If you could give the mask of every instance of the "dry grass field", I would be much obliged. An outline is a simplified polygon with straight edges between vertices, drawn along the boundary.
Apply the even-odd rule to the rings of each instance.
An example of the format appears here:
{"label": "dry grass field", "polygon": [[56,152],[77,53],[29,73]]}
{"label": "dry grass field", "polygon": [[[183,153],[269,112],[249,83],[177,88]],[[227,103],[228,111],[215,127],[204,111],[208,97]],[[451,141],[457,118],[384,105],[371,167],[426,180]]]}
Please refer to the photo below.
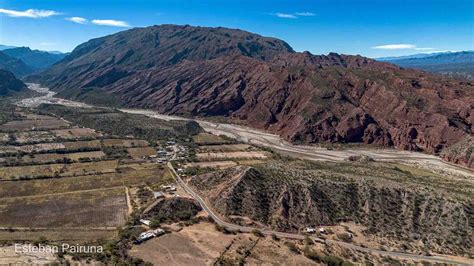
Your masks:
{"label": "dry grass field", "polygon": [[135,159],[139,159],[145,157],[146,157],[158,154],[157,153],[155,149],[151,147],[141,147],[137,148],[128,148],[127,151],[130,156]]}
{"label": "dry grass field", "polygon": [[56,135],[49,131],[24,131],[26,132],[21,132],[11,133],[17,143],[22,144],[38,142],[51,142],[55,140],[57,138]]}
{"label": "dry grass field", "polygon": [[46,120],[21,120],[11,121],[4,124],[0,125],[0,132],[11,132],[22,131],[39,130],[60,129],[69,127],[69,125],[66,121],[62,120],[54,119],[50,119]]}
{"label": "dry grass field", "polygon": [[87,148],[90,149],[97,149],[101,148],[101,144],[100,140],[93,140],[89,141],[83,141],[65,142],[61,143],[64,145],[65,149],[72,150]]}
{"label": "dry grass field", "polygon": [[149,145],[150,144],[146,141],[142,140],[119,139],[103,139],[102,141],[102,145],[106,147],[124,147],[128,148],[135,147],[144,147]]}
{"label": "dry grass field", "polygon": [[90,137],[88,138],[96,137],[100,137],[101,135],[94,130],[89,128],[67,128],[69,129],[64,129],[54,130],[50,131],[56,136],[62,138],[69,138],[67,139],[74,138],[81,138]]}
{"label": "dry grass field", "polygon": [[196,144],[201,145],[209,145],[226,144],[231,142],[219,136],[214,135],[209,133],[199,133],[199,134],[194,136],[193,139]]}
{"label": "dry grass field", "polygon": [[12,198],[4,198],[0,199],[0,225],[4,227],[80,227],[116,227],[124,224],[127,217],[127,205],[125,193],[125,188],[115,188],[109,189],[73,192],[51,195],[30,197]]}
{"label": "dry grass field", "polygon": [[44,164],[57,162],[59,160],[63,160],[68,159],[75,162],[79,161],[81,159],[100,159],[106,156],[103,151],[92,151],[90,152],[85,152],[65,153],[57,154],[59,153],[54,153],[34,154],[26,155],[19,158],[15,157],[10,157],[6,160],[15,160],[24,164],[36,164],[40,163]]}
{"label": "dry grass field", "polygon": [[254,149],[254,147],[250,145],[246,144],[226,144],[222,145],[207,145],[199,146],[199,150],[203,152],[227,152],[244,151],[248,151]]}
{"label": "dry grass field", "polygon": [[185,167],[195,167],[204,168],[208,167],[215,168],[223,169],[235,166],[237,165],[237,163],[233,161],[211,161],[209,162],[195,162],[186,164]]}
{"label": "dry grass field", "polygon": [[88,190],[100,188],[109,188],[125,186],[133,187],[148,184],[156,185],[165,184],[172,180],[165,169],[155,168],[153,169],[141,170],[137,171],[133,169],[121,169],[121,172],[96,175],[80,176],[60,178],[41,179],[33,180],[9,181],[2,182],[0,188],[0,198],[17,197],[25,197],[46,194],[58,194],[76,191]]}
{"label": "dry grass field", "polygon": [[62,164],[31,165],[8,167],[0,167],[0,179],[24,178],[51,177],[62,177],[86,175],[97,174],[111,173],[115,172],[118,165],[118,160],[111,160],[109,161],[103,161],[82,163]]}

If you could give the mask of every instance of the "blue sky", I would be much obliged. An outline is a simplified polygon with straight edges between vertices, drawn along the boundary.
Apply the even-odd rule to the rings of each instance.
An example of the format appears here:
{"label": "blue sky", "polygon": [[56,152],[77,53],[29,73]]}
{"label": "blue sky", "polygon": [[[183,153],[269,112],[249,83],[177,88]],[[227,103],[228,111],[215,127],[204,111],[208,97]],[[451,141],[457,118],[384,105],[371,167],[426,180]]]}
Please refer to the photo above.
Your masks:
{"label": "blue sky", "polygon": [[325,54],[332,52],[351,54],[359,54],[370,57],[408,55],[422,52],[445,51],[474,50],[474,0],[427,1],[423,0],[416,1],[368,0],[364,1],[348,0],[303,0],[299,1],[267,0],[242,1],[226,0],[85,0],[76,1],[71,0],[0,0],[0,44],[19,46],[29,46],[36,49],[70,51],[79,44],[93,38],[109,34],[132,27],[140,27],[159,24],[186,24],[204,26],[221,26],[233,28],[239,28],[267,36],[277,37],[286,41],[297,51],[309,51],[315,54]]}

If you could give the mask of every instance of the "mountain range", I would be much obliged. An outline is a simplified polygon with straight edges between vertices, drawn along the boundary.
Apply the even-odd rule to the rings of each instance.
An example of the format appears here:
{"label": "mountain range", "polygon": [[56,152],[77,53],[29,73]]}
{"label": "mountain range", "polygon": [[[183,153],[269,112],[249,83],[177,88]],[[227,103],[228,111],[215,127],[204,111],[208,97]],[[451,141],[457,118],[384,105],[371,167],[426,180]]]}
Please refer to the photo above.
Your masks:
{"label": "mountain range", "polygon": [[36,50],[32,50],[27,47],[20,47],[0,46],[0,65],[0,69],[5,69],[12,72],[14,74],[19,77],[22,77],[35,72],[40,71],[45,69],[64,58],[66,54]]}
{"label": "mountain range", "polygon": [[[64,97],[94,101],[93,97],[112,97],[125,107],[148,108],[164,113],[184,116],[215,117],[224,117],[230,122],[242,124],[276,133],[292,143],[338,142],[349,143],[355,142],[422,151],[437,154],[449,147],[471,136],[474,119],[474,84],[468,81],[448,79],[421,71],[402,68],[392,64],[361,57],[331,53],[327,55],[314,55],[308,52],[297,53],[284,41],[234,29],[168,25],[132,29],[92,40],[78,46],[69,55],[40,74],[30,76],[28,80],[38,82],[58,92]],[[456,154],[449,159],[469,166],[472,161],[470,154]]]}
{"label": "mountain range", "polygon": [[449,52],[429,54],[419,54],[410,56],[396,57],[379,58],[376,60],[388,62],[407,68],[413,68],[422,69],[430,72],[448,75],[450,76],[467,78],[473,80],[474,78],[474,51],[462,51],[460,52]]}

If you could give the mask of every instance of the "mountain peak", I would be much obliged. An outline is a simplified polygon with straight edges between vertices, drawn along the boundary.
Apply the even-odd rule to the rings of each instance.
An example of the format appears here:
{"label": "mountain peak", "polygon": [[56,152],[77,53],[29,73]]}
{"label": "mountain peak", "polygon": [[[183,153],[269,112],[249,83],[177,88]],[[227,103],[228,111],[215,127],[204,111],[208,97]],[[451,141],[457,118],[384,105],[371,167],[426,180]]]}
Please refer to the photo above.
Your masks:
{"label": "mountain peak", "polygon": [[284,52],[294,53],[293,49],[285,42],[274,38],[266,37],[240,30],[224,28],[198,27],[186,25],[182,26],[165,24],[141,28],[136,28],[92,40],[78,46],[65,61],[69,62],[72,57],[76,61],[83,57],[102,59],[104,64],[114,62],[114,64],[128,66],[140,69],[170,65],[186,60],[206,60],[226,56],[242,55],[262,60],[269,60],[278,54]]}

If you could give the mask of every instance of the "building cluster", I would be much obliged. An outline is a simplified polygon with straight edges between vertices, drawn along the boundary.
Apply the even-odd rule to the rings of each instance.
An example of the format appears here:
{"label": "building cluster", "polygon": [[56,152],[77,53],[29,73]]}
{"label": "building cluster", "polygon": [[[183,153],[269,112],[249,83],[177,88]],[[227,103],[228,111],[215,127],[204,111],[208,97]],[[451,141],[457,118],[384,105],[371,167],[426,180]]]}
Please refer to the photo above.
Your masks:
{"label": "building cluster", "polygon": [[165,234],[165,232],[163,229],[159,228],[158,229],[146,231],[141,233],[138,237],[134,242],[135,244],[139,244],[151,239],[158,236]]}

